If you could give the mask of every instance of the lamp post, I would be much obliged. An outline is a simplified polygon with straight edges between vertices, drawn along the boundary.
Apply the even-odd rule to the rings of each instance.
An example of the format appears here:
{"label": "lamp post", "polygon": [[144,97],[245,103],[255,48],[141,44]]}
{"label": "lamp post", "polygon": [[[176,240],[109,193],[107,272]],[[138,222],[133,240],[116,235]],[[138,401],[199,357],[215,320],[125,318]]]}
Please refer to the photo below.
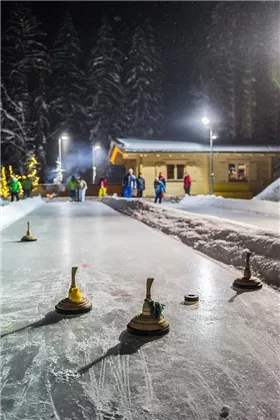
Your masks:
{"label": "lamp post", "polygon": [[95,154],[96,150],[99,150],[101,148],[99,144],[96,144],[92,146],[92,163],[93,167],[92,168],[93,172],[92,179],[92,183],[95,184],[96,176],[96,169],[97,169],[95,165]]}
{"label": "lamp post", "polygon": [[54,181],[56,183],[61,184],[63,180],[63,172],[64,170],[62,168],[62,140],[68,140],[68,136],[64,134],[62,136],[58,138],[58,149],[59,154],[58,158],[56,162],[57,166],[55,171],[57,174],[57,175]]}
{"label": "lamp post", "polygon": [[213,130],[212,125],[209,119],[205,117],[204,116],[201,120],[204,125],[209,126],[210,140],[210,195],[213,195],[214,191],[214,174],[213,155],[213,140],[214,140],[218,137],[214,135],[213,134]]}

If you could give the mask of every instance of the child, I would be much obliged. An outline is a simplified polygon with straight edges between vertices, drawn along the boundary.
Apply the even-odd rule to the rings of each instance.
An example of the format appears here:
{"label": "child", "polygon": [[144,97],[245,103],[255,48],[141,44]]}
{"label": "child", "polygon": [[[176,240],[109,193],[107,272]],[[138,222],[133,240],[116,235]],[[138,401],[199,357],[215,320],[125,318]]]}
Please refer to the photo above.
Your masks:
{"label": "child", "polygon": [[155,178],[154,184],[155,194],[155,201],[154,201],[156,204],[158,200],[160,204],[162,201],[162,196],[165,191],[165,187],[162,181],[159,180],[159,178]]}
{"label": "child", "polygon": [[103,178],[100,178],[98,185],[99,185],[99,189],[98,196],[101,197],[106,196],[107,192],[108,181],[107,180],[105,177],[101,177]]}

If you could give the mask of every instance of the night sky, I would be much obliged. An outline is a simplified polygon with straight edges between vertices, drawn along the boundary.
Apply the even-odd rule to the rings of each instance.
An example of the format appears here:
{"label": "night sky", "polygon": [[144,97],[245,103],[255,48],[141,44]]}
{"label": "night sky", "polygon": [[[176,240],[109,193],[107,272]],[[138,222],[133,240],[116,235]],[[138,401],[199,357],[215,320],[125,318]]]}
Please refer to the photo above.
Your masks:
{"label": "night sky", "polygon": [[[67,10],[71,12],[76,28],[87,52],[92,47],[96,32],[100,25],[102,15],[106,14],[120,41],[129,41],[129,31],[137,24],[148,18],[153,27],[161,49],[165,75],[165,81],[164,85],[165,93],[166,134],[185,135],[186,128],[177,123],[185,117],[192,108],[191,99],[189,92],[191,82],[190,78],[193,70],[193,59],[196,53],[196,48],[206,37],[206,27],[210,12],[215,6],[216,2],[177,2],[173,1],[165,2],[130,2],[122,1],[106,2],[84,1],[78,2],[74,1],[64,2],[57,1],[41,2],[28,2],[35,13],[41,20],[48,35],[47,44],[51,47],[62,19]],[[9,14],[9,9],[15,2],[1,1],[2,20],[2,29]]]}

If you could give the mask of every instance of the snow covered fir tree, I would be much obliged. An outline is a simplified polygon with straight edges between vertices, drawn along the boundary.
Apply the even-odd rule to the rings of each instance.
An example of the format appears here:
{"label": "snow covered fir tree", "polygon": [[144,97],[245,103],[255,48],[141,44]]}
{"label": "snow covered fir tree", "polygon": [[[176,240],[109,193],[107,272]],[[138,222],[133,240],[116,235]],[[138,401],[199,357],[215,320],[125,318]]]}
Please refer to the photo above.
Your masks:
{"label": "snow covered fir tree", "polygon": [[85,121],[86,117],[85,100],[85,96],[87,91],[86,78],[83,66],[84,62],[83,57],[83,53],[79,38],[69,11],[65,16],[58,31],[51,53],[51,63],[52,73],[50,85],[49,96],[51,131],[51,138],[55,140],[64,132],[68,132],[72,136],[76,136],[85,138],[88,134],[86,128]]}
{"label": "snow covered fir tree", "polygon": [[[69,136],[73,157],[75,148],[87,147],[87,156],[92,154],[92,146],[99,143],[103,151],[95,154],[99,160],[100,172],[110,172],[107,156],[110,140],[117,137],[164,138],[173,130],[172,138],[176,139],[177,134],[189,139],[188,132],[179,132],[176,127],[178,119],[188,119],[187,111],[200,115],[202,110],[210,110],[215,120],[215,131],[218,135],[217,142],[242,143],[280,142],[280,104],[279,93],[280,79],[279,38],[277,10],[273,2],[261,2],[255,5],[238,2],[216,2],[203,13],[186,39],[170,25],[172,36],[167,36],[168,21],[159,24],[154,16],[147,21],[146,14],[140,14],[131,20],[102,11],[82,22],[74,12],[78,5],[63,4],[63,13],[57,15],[54,26],[46,13],[40,12],[40,7],[21,2],[6,5],[5,23],[2,27],[1,132],[2,144],[2,164],[6,166],[11,164],[18,173],[24,172],[24,166],[30,156],[35,156],[38,162],[41,181],[45,181],[54,168],[58,153],[58,138],[65,133]],[[186,87],[176,74],[181,71],[187,74]],[[86,158],[84,171],[91,172],[93,163]],[[192,127],[196,138],[200,139],[199,127]],[[174,57],[174,71],[167,57]],[[159,15],[164,20],[164,12],[160,10]],[[172,84],[177,87],[172,95]]]}
{"label": "snow covered fir tree", "polygon": [[122,60],[122,52],[120,51],[112,28],[103,16],[103,22],[97,34],[96,40],[92,49],[88,66],[88,85],[87,104],[88,118],[87,122],[90,129],[90,139],[92,143],[99,141],[104,147],[108,149],[109,143],[109,136],[117,136],[121,134],[121,130],[123,101],[122,68],[121,64]]}
{"label": "snow covered fir tree", "polygon": [[[194,96],[198,109],[205,104],[211,109],[216,121],[216,130],[221,137],[233,141],[259,142],[263,139],[268,139],[275,142],[280,141],[280,111],[279,78],[279,29],[275,16],[275,7],[271,4],[262,2],[256,3],[256,7],[252,8],[250,4],[244,4],[237,2],[218,2],[212,12],[210,24],[206,28],[206,43],[202,44],[195,61],[195,73],[193,78],[195,87]],[[273,74],[277,75],[274,79]]]}
{"label": "snow covered fir tree", "polygon": [[42,29],[40,21],[32,13],[30,8],[22,2],[13,6],[10,17],[4,28],[2,47],[2,92],[1,115],[2,158],[3,162],[9,159],[9,163],[22,172],[26,161],[31,154],[36,156],[40,165],[42,175],[45,165],[48,129],[48,106],[46,102],[46,78],[50,71],[49,58],[45,44],[45,34]]}
{"label": "snow covered fir tree", "polygon": [[136,27],[132,36],[130,46],[124,68],[125,72],[124,80],[125,92],[125,113],[126,117],[125,130],[126,135],[142,137],[147,138],[162,133],[163,129],[162,124],[162,69],[158,47],[156,43],[152,27],[147,21],[145,23]]}

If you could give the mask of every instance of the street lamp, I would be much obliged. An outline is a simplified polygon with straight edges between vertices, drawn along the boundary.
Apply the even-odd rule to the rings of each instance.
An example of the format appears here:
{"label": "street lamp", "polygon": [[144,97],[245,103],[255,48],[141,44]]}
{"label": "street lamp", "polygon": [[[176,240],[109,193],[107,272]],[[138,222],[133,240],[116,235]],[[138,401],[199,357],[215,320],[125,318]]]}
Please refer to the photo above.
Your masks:
{"label": "street lamp", "polygon": [[213,131],[211,122],[207,117],[203,117],[201,120],[204,125],[209,126],[210,138],[210,195],[213,195],[214,191],[214,177],[213,158],[213,140],[217,139],[217,135],[213,135]]}
{"label": "street lamp", "polygon": [[97,169],[95,165],[94,166],[95,158],[95,151],[102,149],[100,148],[102,147],[98,144],[96,144],[92,146],[92,162],[93,168],[92,166],[93,172],[92,179],[92,183],[95,184],[96,175],[96,171]]}
{"label": "street lamp", "polygon": [[62,183],[63,179],[62,159],[62,140],[68,140],[68,136],[65,134],[63,134],[60,138],[59,136],[58,142],[59,156],[57,162],[57,170],[56,168],[57,175],[56,180],[58,183]]}

